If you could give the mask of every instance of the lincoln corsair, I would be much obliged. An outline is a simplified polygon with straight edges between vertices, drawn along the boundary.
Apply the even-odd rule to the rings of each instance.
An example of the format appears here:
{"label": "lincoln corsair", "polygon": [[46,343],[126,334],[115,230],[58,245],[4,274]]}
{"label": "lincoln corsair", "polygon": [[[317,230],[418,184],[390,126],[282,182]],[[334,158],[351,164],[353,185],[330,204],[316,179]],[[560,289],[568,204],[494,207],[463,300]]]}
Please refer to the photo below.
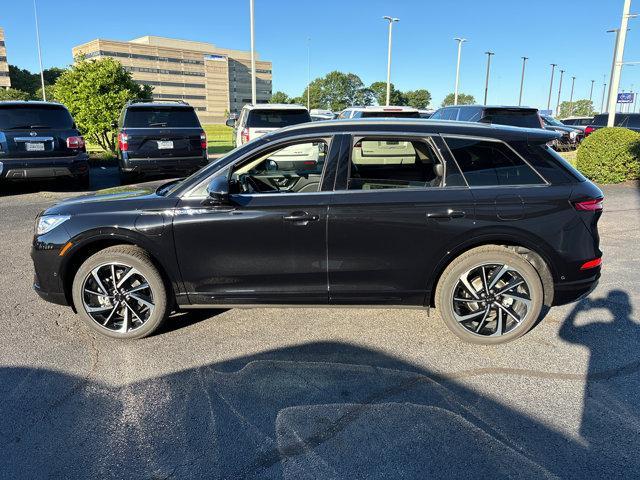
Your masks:
{"label": "lincoln corsair", "polygon": [[354,305],[436,309],[448,327],[463,340],[491,345],[512,340],[529,331],[542,316],[545,307],[571,302],[588,294],[599,280],[601,264],[597,223],[602,213],[603,193],[547,146],[559,136],[554,132],[477,123],[400,119],[359,119],[309,123],[278,130],[251,141],[185,179],[163,185],[154,191],[137,190],[76,198],[51,207],[37,217],[32,252],[35,269],[35,289],[45,300],[73,307],[92,329],[115,338],[139,338],[153,333],[172,311],[191,308],[285,305],[343,306]]}

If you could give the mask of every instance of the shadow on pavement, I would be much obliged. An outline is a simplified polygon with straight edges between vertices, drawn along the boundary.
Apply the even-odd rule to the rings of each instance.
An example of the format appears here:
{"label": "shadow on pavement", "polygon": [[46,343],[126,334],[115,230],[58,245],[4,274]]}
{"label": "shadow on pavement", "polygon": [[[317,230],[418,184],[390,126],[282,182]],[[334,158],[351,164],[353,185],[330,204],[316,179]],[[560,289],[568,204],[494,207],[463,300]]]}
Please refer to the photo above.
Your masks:
{"label": "shadow on pavement", "polygon": [[[588,375],[524,371],[521,364],[505,370],[482,365],[475,370],[442,376],[381,352],[347,343],[319,342],[292,346],[191,369],[117,387],[48,370],[4,367],[0,372],[0,461],[7,478],[36,478],[46,476],[73,478],[244,478],[293,479],[451,478],[636,477],[640,476],[640,406],[638,349],[639,325],[631,320],[631,306],[625,293],[616,290],[604,298],[586,300],[576,306],[562,326],[562,339],[589,347],[591,354]],[[460,379],[489,373],[513,375],[525,384],[535,382],[537,378],[575,380],[577,388],[585,383],[585,404],[579,438],[569,437],[495,399],[489,398],[461,384]],[[582,325],[582,313],[594,309],[602,310],[597,323]],[[626,366],[614,366],[606,352],[611,349],[627,358]]]}

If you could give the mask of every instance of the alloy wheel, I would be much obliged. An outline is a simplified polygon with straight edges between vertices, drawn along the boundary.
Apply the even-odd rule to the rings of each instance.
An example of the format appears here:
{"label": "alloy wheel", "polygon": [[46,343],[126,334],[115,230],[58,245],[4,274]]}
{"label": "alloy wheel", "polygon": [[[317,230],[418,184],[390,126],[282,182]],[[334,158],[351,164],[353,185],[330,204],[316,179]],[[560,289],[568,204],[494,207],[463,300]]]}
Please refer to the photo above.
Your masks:
{"label": "alloy wheel", "polygon": [[505,264],[484,264],[473,267],[460,276],[454,288],[452,297],[453,315],[460,325],[474,335],[485,336],[501,336],[512,332],[518,328],[524,321],[531,309],[532,300],[530,288],[522,274],[512,267]]}
{"label": "alloy wheel", "polygon": [[126,333],[140,328],[149,320],[155,308],[153,292],[149,283],[142,273],[132,266],[121,263],[106,263],[93,268],[84,281],[82,287],[82,297],[84,309],[93,320],[102,327],[118,333]]}

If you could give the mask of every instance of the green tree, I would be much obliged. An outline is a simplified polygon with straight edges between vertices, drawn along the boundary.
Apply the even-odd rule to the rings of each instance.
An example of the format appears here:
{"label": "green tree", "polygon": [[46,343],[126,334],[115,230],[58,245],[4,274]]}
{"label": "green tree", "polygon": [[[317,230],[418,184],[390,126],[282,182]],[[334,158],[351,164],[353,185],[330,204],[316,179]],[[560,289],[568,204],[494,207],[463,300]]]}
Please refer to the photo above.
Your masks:
{"label": "green tree", "polygon": [[66,105],[74,117],[81,132],[93,142],[99,144],[106,152],[115,153],[115,146],[116,132],[113,126],[117,121],[121,111],[128,100],[137,99],[151,99],[152,88],[147,85],[140,85],[134,82],[130,73],[116,60],[109,58],[97,60],[82,60],[74,64],[72,68],[63,73],[58,79],[55,86],[56,99]]}
{"label": "green tree", "polygon": [[283,104],[284,103],[291,103],[291,98],[285,93],[281,91],[276,91],[278,92],[273,93],[269,101],[269,103]]}
{"label": "green tree", "polygon": [[0,88],[0,101],[15,100],[26,100],[30,99],[30,94],[27,92],[13,88],[4,89]]}
{"label": "green tree", "polygon": [[[386,105],[386,82],[378,81],[371,84],[369,88],[373,93],[374,98],[379,105]],[[395,89],[395,87],[392,82],[390,85],[390,105],[402,106],[407,104],[407,100],[401,91]]]}
{"label": "green tree", "polygon": [[45,85],[54,85],[59,77],[67,70],[61,68],[55,67],[43,70]]}
{"label": "green tree", "polygon": [[25,69],[21,69],[14,65],[9,65],[9,74],[11,86],[15,89],[26,92],[30,95],[34,95],[37,90],[41,85],[39,75],[31,73],[31,72]]}
{"label": "green tree", "polygon": [[[45,85],[45,87],[46,97],[47,101],[57,101],[56,99],[55,86],[53,85]],[[43,88],[38,88],[35,94],[30,97],[37,100],[43,100],[42,89]]]}
{"label": "green tree", "polygon": [[364,84],[357,75],[350,73],[345,73],[337,71],[332,71],[325,76],[322,80],[322,101],[324,108],[328,108],[334,111],[339,111],[349,106],[356,105],[357,100],[361,97],[360,91],[364,88]]}
{"label": "green tree", "polygon": [[560,104],[560,108],[558,118],[566,118],[572,116],[584,116],[588,117],[592,116],[596,113],[594,109],[593,102],[587,99],[583,99],[581,100],[577,100],[572,102],[564,101]]}
{"label": "green tree", "polygon": [[[458,105],[468,105],[475,104],[476,102],[475,98],[471,95],[466,94],[462,93],[458,93]],[[444,99],[441,105],[443,107],[447,106],[454,105],[454,101],[455,95],[454,93],[449,93]]]}
{"label": "green tree", "polygon": [[412,107],[420,109],[426,109],[429,105],[431,101],[431,95],[429,91],[425,89],[416,89],[418,90],[408,91],[403,94],[406,99],[406,104]]}

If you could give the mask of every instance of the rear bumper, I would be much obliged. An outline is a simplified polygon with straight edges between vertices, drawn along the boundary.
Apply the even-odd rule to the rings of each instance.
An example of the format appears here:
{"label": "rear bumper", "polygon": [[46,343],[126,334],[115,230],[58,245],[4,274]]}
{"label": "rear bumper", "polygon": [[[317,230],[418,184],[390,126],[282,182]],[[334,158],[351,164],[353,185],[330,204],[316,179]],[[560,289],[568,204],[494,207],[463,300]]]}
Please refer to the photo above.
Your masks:
{"label": "rear bumper", "polygon": [[120,169],[125,172],[136,173],[150,173],[173,172],[181,172],[192,171],[200,168],[208,163],[208,157],[201,155],[200,156],[186,157],[141,158],[131,158],[123,156],[119,160]]}
{"label": "rear bumper", "polygon": [[592,276],[588,278],[570,282],[556,283],[554,290],[554,296],[553,305],[555,306],[575,302],[587,296],[595,289],[598,284],[601,274],[599,270]]}
{"label": "rear bumper", "polygon": [[51,157],[19,158],[15,159],[7,158],[0,158],[0,179],[7,180],[16,180],[47,179],[59,177],[76,177],[88,174],[89,170],[89,158],[87,153],[82,153],[75,156],[67,157]]}

